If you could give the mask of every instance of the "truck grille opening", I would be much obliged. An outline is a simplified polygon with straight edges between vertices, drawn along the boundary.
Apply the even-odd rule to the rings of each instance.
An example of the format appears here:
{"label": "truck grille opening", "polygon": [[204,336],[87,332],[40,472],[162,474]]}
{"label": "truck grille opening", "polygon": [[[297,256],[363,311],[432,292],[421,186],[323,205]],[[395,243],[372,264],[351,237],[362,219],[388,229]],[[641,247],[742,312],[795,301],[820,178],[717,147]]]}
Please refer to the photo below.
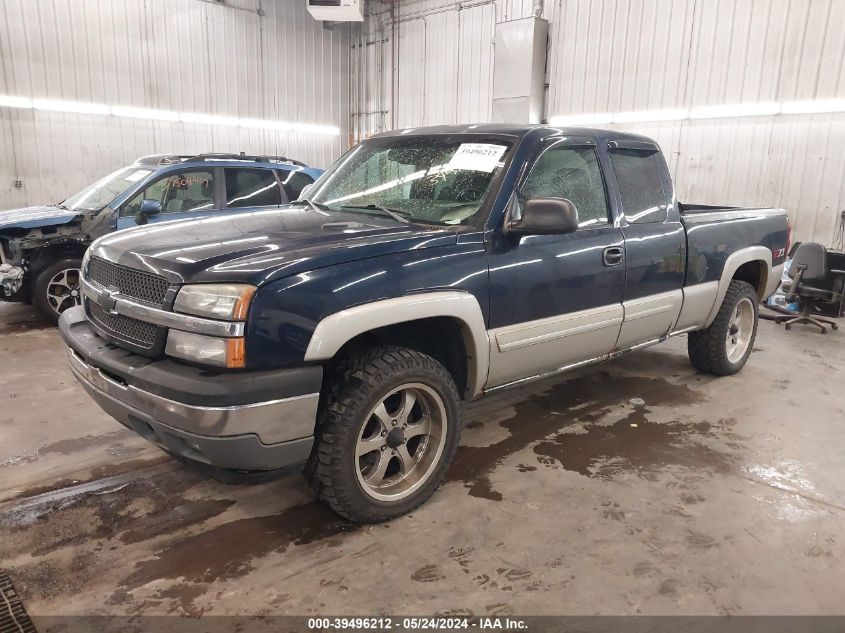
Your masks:
{"label": "truck grille opening", "polygon": [[159,307],[163,304],[170,283],[163,277],[135,269],[123,266],[95,257],[90,260],[87,277],[105,287],[117,288],[122,295]]}
{"label": "truck grille opening", "polygon": [[115,315],[111,314],[93,301],[87,301],[90,316],[96,324],[111,335],[145,349],[150,349],[154,346],[158,329],[155,325],[122,315]]}

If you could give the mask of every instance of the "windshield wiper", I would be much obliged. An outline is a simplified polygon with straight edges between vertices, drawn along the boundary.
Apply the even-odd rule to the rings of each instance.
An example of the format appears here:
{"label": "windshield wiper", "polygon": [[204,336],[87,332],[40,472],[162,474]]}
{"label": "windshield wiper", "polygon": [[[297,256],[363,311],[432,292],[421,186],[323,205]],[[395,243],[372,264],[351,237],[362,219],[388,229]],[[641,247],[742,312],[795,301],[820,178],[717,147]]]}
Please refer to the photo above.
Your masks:
{"label": "windshield wiper", "polygon": [[392,210],[379,204],[371,203],[367,205],[344,205],[345,208],[372,210],[378,210],[398,221],[404,223],[410,223],[410,220],[406,217],[400,214],[398,211]]}
{"label": "windshield wiper", "polygon": [[309,206],[313,211],[321,212],[330,208],[326,205],[316,203],[306,198],[299,198],[292,203],[302,203]]}

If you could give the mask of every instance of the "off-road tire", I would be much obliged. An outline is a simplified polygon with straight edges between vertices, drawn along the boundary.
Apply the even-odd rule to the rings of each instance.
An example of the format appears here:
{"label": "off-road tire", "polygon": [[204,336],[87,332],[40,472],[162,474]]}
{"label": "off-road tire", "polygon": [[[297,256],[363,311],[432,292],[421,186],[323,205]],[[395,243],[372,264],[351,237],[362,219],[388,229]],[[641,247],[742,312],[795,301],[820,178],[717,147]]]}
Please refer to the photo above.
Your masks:
{"label": "off-road tire", "polygon": [[[327,378],[328,383],[320,403],[315,446],[304,474],[318,497],[340,515],[353,521],[364,523],[382,522],[410,512],[428,499],[442,482],[459,442],[461,426],[460,399],[454,380],[445,367],[428,355],[407,348],[395,346],[380,346],[367,349],[347,359]],[[446,437],[442,452],[427,481],[409,496],[396,502],[380,501],[369,496],[359,483],[356,447],[366,416],[383,396],[392,389],[409,382],[421,383],[436,391],[445,406],[447,420]]]}
{"label": "off-road tire", "polygon": [[[720,376],[731,375],[741,371],[753,349],[756,337],[758,322],[758,297],[752,285],[744,281],[732,280],[716,317],[708,329],[692,332],[688,336],[688,354],[692,365],[700,371]],[[732,317],[739,302],[745,298],[750,299],[754,310],[753,330],[750,342],[743,356],[734,363],[729,360],[727,352],[727,339]]]}
{"label": "off-road tire", "polygon": [[[31,297],[33,304],[42,316],[53,324],[57,324],[60,316],[52,307],[47,297],[47,291],[48,285],[52,279],[58,272],[68,269],[74,269],[81,270],[81,258],[70,257],[61,259],[52,263],[38,273],[35,277],[32,288]],[[66,305],[70,306],[70,300],[68,300]]]}

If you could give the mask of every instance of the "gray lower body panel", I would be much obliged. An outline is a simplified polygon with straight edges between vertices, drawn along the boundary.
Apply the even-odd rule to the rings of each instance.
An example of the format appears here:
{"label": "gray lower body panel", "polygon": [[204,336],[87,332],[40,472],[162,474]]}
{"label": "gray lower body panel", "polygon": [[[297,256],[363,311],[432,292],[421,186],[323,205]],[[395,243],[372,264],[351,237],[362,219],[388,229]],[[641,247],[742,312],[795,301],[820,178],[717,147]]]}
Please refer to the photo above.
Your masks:
{"label": "gray lower body panel", "polygon": [[248,434],[216,437],[191,433],[159,422],[146,413],[132,407],[100,390],[88,381],[80,380],[84,388],[103,410],[123,425],[167,451],[189,461],[222,469],[245,471],[265,471],[290,468],[303,464],[309,457],[314,441],[313,436],[272,444],[263,444],[255,434]]}
{"label": "gray lower body panel", "polygon": [[60,331],[67,346],[66,355],[69,369],[100,407],[119,422],[165,450],[183,459],[218,471],[261,472],[289,469],[302,464],[308,459],[313,445],[322,368],[314,367],[236,372],[215,371],[184,365],[168,359],[157,360],[143,357],[109,343],[96,334],[80,309],[69,309],[60,318]]}

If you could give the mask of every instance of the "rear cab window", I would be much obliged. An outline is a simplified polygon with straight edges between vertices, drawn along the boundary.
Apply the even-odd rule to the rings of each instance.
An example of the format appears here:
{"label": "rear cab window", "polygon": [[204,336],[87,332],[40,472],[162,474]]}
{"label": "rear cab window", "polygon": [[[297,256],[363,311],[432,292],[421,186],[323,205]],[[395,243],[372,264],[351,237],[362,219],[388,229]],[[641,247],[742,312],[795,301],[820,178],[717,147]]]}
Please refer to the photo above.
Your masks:
{"label": "rear cab window", "polygon": [[613,165],[620,191],[625,218],[629,224],[660,223],[667,220],[669,201],[663,182],[664,165],[658,148],[644,148],[610,147],[608,151]]}

